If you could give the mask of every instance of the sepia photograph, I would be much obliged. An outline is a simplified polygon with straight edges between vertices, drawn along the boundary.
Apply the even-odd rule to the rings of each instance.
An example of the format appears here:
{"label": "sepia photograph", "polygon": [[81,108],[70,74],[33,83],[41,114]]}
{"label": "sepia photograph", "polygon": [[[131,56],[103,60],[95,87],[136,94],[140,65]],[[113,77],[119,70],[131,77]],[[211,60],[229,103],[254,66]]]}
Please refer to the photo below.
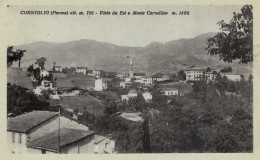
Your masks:
{"label": "sepia photograph", "polygon": [[105,154],[180,153],[253,153],[253,77],[253,40],[254,4],[238,5],[120,5],[116,6],[102,5],[75,6],[71,5],[57,6],[41,6],[5,5],[6,11],[10,16],[7,25],[13,37],[8,37],[8,45],[4,46],[7,53],[7,83],[5,83],[7,103],[5,116],[6,120],[7,148],[10,154]]}

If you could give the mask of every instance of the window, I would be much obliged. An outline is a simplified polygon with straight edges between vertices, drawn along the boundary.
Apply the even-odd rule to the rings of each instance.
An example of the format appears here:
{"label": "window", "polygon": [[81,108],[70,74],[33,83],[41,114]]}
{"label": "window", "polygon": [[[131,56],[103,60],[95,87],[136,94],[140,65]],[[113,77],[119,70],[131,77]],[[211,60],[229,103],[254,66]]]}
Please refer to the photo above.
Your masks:
{"label": "window", "polygon": [[46,154],[46,150],[41,150],[42,152],[42,154]]}
{"label": "window", "polygon": [[108,142],[105,143],[105,147],[107,150],[108,144]]}
{"label": "window", "polygon": [[12,142],[15,143],[15,133],[12,133]]}
{"label": "window", "polygon": [[27,138],[27,142],[30,142],[31,138],[28,134]]}
{"label": "window", "polygon": [[19,134],[19,144],[23,143],[22,142],[22,134]]}

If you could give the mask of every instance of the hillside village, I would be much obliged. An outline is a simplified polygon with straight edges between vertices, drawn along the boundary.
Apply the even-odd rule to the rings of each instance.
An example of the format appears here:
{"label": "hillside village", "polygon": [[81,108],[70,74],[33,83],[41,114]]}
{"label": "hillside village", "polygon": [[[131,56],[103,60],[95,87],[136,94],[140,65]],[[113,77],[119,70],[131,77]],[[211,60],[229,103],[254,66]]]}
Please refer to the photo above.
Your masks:
{"label": "hillside village", "polygon": [[[7,144],[10,153],[17,154],[31,153],[40,154],[83,154],[87,153],[98,154],[133,153],[253,153],[255,149],[253,131],[253,85],[252,64],[254,56],[253,51],[253,6],[248,4],[241,7],[233,5],[227,6],[190,6],[191,15],[180,15],[184,17],[176,21],[173,15],[159,19],[148,16],[133,18],[129,15],[122,18],[112,18],[106,21],[95,14],[95,23],[91,23],[91,19],[66,23],[66,18],[60,19],[51,19],[48,27],[38,18],[25,22],[19,18],[6,26],[14,29],[15,23],[19,28],[33,26],[21,32],[11,32],[22,38],[14,42],[27,42],[28,33],[44,33],[31,37],[34,43],[7,47]],[[144,9],[159,9],[155,6],[137,6]],[[80,39],[85,37],[107,41],[101,42],[93,40]],[[225,22],[229,14],[233,17],[230,21]],[[184,20],[185,16],[190,19],[191,25]],[[169,6],[170,9],[179,9],[179,6]],[[39,41],[49,39],[55,42],[45,42]],[[69,25],[71,26],[56,28],[56,26]],[[195,36],[196,32],[196,37],[189,39],[183,37]],[[104,22],[106,30],[101,27]],[[135,47],[130,45],[143,46]]]}
{"label": "hillside village", "polygon": [[[95,117],[102,116],[106,111],[111,112],[110,115],[115,115],[133,123],[143,123],[147,115],[147,111],[153,114],[159,114],[160,110],[153,107],[153,103],[158,103],[158,95],[165,97],[165,102],[170,105],[175,98],[173,97],[182,97],[188,95],[194,91],[194,83],[199,82],[204,82],[208,84],[214,83],[218,76],[232,82],[237,82],[244,81],[243,75],[232,74],[232,68],[225,68],[219,71],[209,68],[189,67],[185,64],[183,70],[178,71],[178,74],[171,74],[157,73],[153,75],[135,72],[134,67],[133,58],[129,58],[129,73],[123,73],[111,72],[97,69],[90,69],[86,66],[75,67],[58,66],[54,61],[52,70],[46,70],[44,65],[47,60],[45,57],[41,57],[33,64],[28,67],[23,69],[12,67],[8,69],[8,81],[9,85],[17,85],[25,88],[36,96],[49,102],[51,106],[61,106],[66,117],[59,116],[59,112],[47,111],[33,111],[17,116],[11,112],[8,113],[8,135],[13,142],[11,147],[13,153],[20,153],[24,152],[35,153],[85,153],[89,152],[94,153],[110,153],[121,152],[117,148],[115,140],[109,135],[102,136],[98,135],[96,131],[92,131],[86,126],[80,124],[79,116],[83,116],[87,113]],[[52,125],[53,130],[49,130],[45,133],[35,134],[50,125]],[[53,143],[57,134],[57,128],[59,128],[60,135],[59,142]],[[138,108],[140,101],[148,108]],[[70,139],[70,134],[74,134],[80,139]],[[109,108],[112,102],[117,108]],[[39,117],[36,123],[32,118]],[[18,141],[20,145],[14,146],[16,141]],[[79,148],[75,152],[75,144]],[[48,142],[42,146],[42,141]],[[73,146],[66,145],[73,142]],[[85,134],[82,130],[88,131]],[[59,123],[55,122],[59,118]],[[21,137],[16,140],[18,135]],[[83,136],[86,140],[82,141]],[[25,127],[20,129],[21,125]],[[68,139],[62,139],[68,136]],[[62,125],[66,122],[66,126]],[[20,124],[21,122],[26,124]]]}

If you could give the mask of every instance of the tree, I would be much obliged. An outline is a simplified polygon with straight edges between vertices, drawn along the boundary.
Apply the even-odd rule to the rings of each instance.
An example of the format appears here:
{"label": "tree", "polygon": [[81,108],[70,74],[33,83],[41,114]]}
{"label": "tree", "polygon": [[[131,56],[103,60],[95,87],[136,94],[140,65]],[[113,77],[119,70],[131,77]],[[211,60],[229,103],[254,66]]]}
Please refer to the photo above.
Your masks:
{"label": "tree", "polygon": [[22,56],[23,58],[24,52],[26,52],[26,50],[22,50],[18,49],[17,51],[16,49],[16,54],[18,61],[18,66],[20,69],[21,61]]}
{"label": "tree", "polygon": [[209,55],[216,55],[217,53],[220,57],[220,60],[222,60],[225,62],[232,63],[233,60],[240,60],[240,63],[245,63],[252,62],[253,60],[253,15],[252,11],[253,9],[252,5],[246,5],[241,8],[241,13],[233,13],[233,17],[229,23],[227,23],[222,20],[216,24],[220,25],[222,32],[219,33],[213,37],[209,38],[207,43],[207,47],[206,49]]}
{"label": "tree", "polygon": [[186,74],[184,70],[182,70],[178,72],[178,79],[181,80],[186,80]]}
{"label": "tree", "polygon": [[178,78],[176,74],[173,74],[171,78],[173,82],[177,82],[178,80]]}
{"label": "tree", "polygon": [[206,72],[210,72],[211,70],[209,66],[206,70]]}
{"label": "tree", "polygon": [[19,86],[13,85],[8,85],[7,88],[7,114],[12,113],[16,116],[24,113],[25,112],[29,112],[35,110],[50,110],[50,104],[47,102],[43,100],[41,100],[35,95],[31,92],[28,92],[28,89]]}
{"label": "tree", "polygon": [[151,117],[148,113],[148,116],[147,114],[144,120],[143,125],[142,127],[143,131],[144,134],[142,138],[143,144],[143,148],[145,153],[150,153],[151,151],[151,142],[150,138],[151,140],[150,135],[150,121]]}
{"label": "tree", "polygon": [[35,63],[39,65],[38,66],[42,68],[43,69],[45,69],[44,65],[45,67],[45,61],[46,61],[48,60],[44,57],[40,57],[42,58],[37,59]]}
{"label": "tree", "polygon": [[227,67],[229,68],[224,67],[224,68],[219,71],[222,72],[232,72],[232,67]]}
{"label": "tree", "polygon": [[112,102],[107,102],[107,106],[105,107],[104,114],[105,114],[109,116],[110,116],[118,112],[118,109],[116,104],[113,100]]}
{"label": "tree", "polygon": [[28,71],[30,75],[35,72],[34,71],[33,65],[30,65],[27,69],[27,73]]}
{"label": "tree", "polygon": [[7,65],[8,67],[12,66],[13,62],[19,61],[18,65],[19,69],[21,64],[21,59],[26,51],[26,50],[15,49],[17,50],[15,51],[13,51],[14,46],[13,48],[13,46],[8,46],[7,49]]}

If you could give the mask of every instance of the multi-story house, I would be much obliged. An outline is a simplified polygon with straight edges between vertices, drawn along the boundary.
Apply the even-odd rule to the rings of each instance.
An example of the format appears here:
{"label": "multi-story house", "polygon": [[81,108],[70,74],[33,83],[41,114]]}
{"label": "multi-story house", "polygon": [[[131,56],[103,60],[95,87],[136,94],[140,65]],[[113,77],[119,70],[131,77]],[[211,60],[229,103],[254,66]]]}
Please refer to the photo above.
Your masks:
{"label": "multi-story house", "polygon": [[87,74],[87,67],[77,67],[75,71],[76,73]]}
{"label": "multi-story house", "polygon": [[49,72],[44,69],[41,69],[40,72],[40,76],[43,77],[49,76]]}
{"label": "multi-story house", "polygon": [[121,95],[121,101],[127,103],[129,103],[127,102],[131,99],[129,98],[136,98],[137,97],[137,93],[136,90],[131,90],[127,93],[129,94],[123,95]]}
{"label": "multi-story house", "polygon": [[49,90],[53,91],[57,90],[57,87],[55,87],[53,82],[46,80],[42,80],[41,83],[41,85],[36,86],[34,90],[33,90],[36,95],[41,95],[43,90]]}
{"label": "multi-story house", "polygon": [[162,95],[169,96],[176,96],[180,95],[179,90],[173,87],[165,86],[162,88],[161,87],[161,91],[160,91]]}
{"label": "multi-story house", "polygon": [[210,70],[212,71],[206,72],[204,73],[206,81],[209,82],[214,82],[217,75],[217,72],[213,70]]}
{"label": "multi-story house", "polygon": [[186,81],[198,81],[202,80],[204,72],[204,70],[200,68],[196,67],[188,69],[185,71],[186,75]]}
{"label": "multi-story house", "polygon": [[108,88],[110,85],[112,80],[107,78],[98,78],[100,79],[96,79],[95,82],[95,86],[94,90],[97,91],[102,91],[106,89],[108,89]]}
{"label": "multi-story house", "polygon": [[[100,136],[95,135],[97,134],[93,131],[90,131],[88,127],[84,125],[77,122],[76,120],[62,116],[58,112],[42,111],[34,111],[8,119],[7,132],[8,143],[9,149],[11,153],[28,153],[49,154],[53,154],[57,153],[66,154],[71,153],[75,154],[88,153],[95,153],[95,148],[100,148],[99,153],[108,152],[113,153],[115,147],[115,143],[111,139],[107,140],[105,144],[95,144],[100,140]],[[105,139],[106,137],[101,136]],[[105,148],[106,150],[102,149]]]}
{"label": "multi-story house", "polygon": [[146,86],[152,86],[153,84],[153,78],[149,76],[144,76],[146,77],[142,77],[142,84]]}
{"label": "multi-story house", "polygon": [[63,70],[64,69],[60,66],[54,66],[53,71],[58,72],[62,72]]}
{"label": "multi-story house", "polygon": [[103,76],[104,71],[102,70],[98,70],[92,69],[94,70],[90,70],[88,74],[88,75],[93,76],[97,78],[99,78]]}
{"label": "multi-story house", "polygon": [[238,74],[226,73],[221,73],[219,74],[223,77],[226,77],[228,80],[233,81],[241,81],[242,80],[242,76]]}
{"label": "multi-story house", "polygon": [[143,99],[144,97],[145,102],[152,102],[152,94],[149,92],[146,92],[142,93]]}

